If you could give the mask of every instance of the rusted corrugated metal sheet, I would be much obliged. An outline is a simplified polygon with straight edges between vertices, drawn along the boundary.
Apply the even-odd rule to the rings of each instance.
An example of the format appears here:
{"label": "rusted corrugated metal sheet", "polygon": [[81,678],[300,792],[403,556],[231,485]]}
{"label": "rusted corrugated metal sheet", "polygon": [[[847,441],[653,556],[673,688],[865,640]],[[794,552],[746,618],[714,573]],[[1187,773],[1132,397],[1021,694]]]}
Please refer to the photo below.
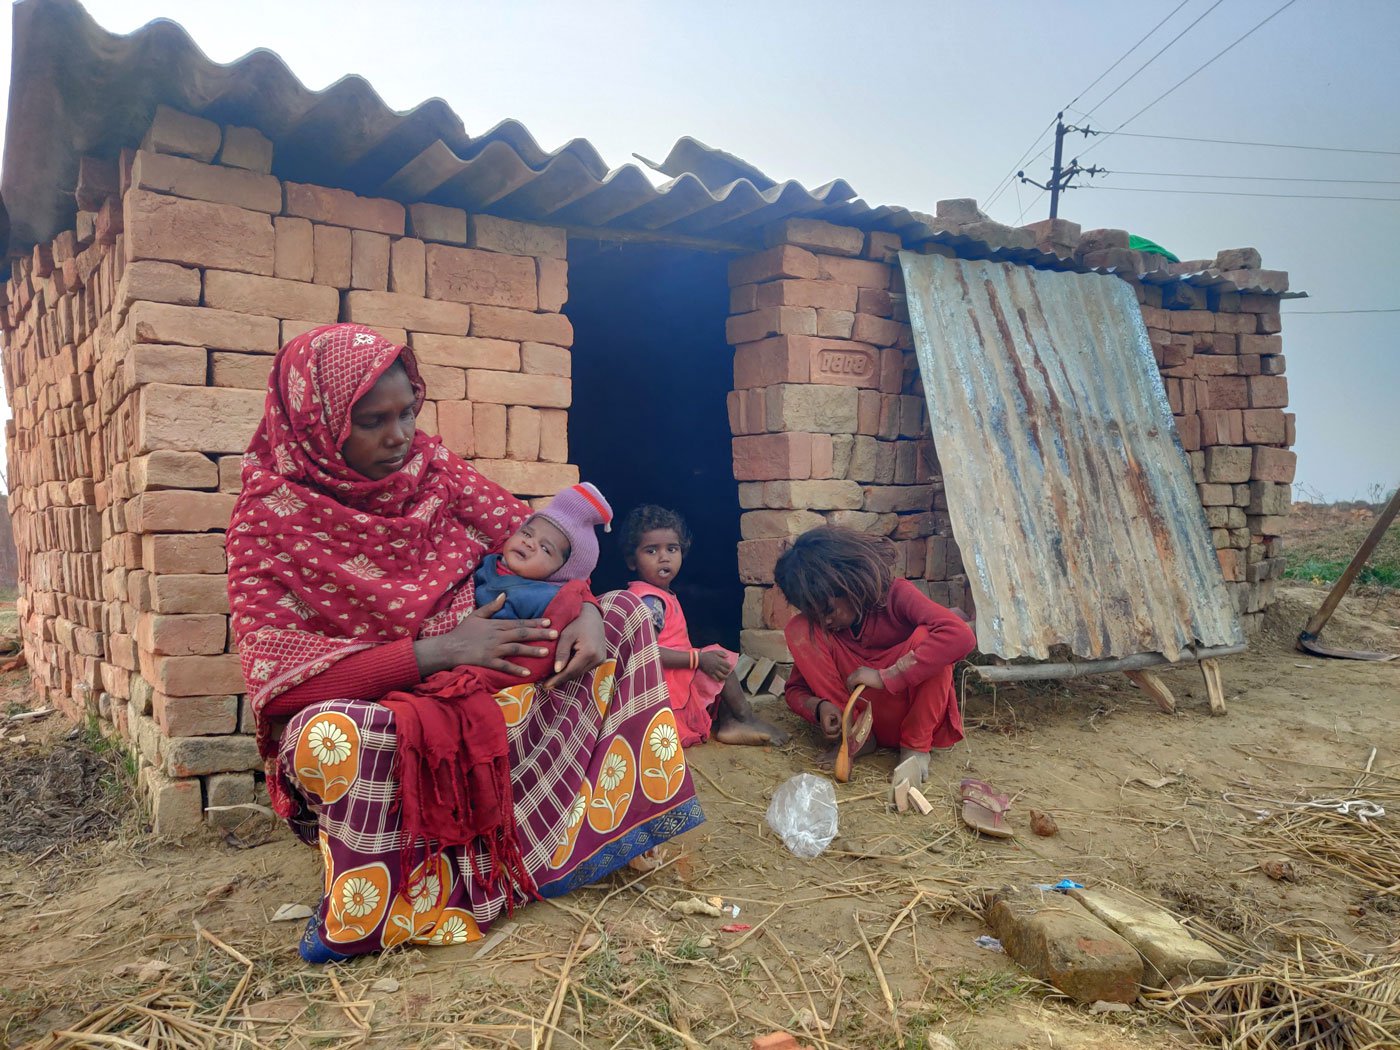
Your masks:
{"label": "rusted corrugated metal sheet", "polygon": [[1244,636],[1224,583],[1187,458],[1183,452],[1133,291],[1121,280],[1093,274],[1057,273],[987,261],[963,261],[905,252],[900,255],[935,447],[943,469],[949,510],[976,604],[979,649],[1005,657],[1045,657],[1059,644],[1086,660],[1157,652],[1175,661],[1185,647],[1240,644]]}

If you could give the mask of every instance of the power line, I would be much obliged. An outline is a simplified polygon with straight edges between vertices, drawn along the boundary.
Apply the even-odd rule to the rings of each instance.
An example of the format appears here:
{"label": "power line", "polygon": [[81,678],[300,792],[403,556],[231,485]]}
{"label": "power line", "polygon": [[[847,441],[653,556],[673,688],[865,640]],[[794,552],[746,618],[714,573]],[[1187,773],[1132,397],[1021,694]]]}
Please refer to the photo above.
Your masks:
{"label": "power line", "polygon": [[1145,172],[1111,169],[1107,174],[1134,176],[1161,177],[1257,181],[1296,182],[1314,182],[1377,185],[1400,185],[1400,180],[1341,179],[1329,178],[1287,177],[1251,175],[1234,175],[1181,172]]}
{"label": "power line", "polygon": [[1356,309],[1334,310],[1289,310],[1285,312],[1287,316],[1304,315],[1329,315],[1352,314],[1373,314],[1400,313],[1400,307],[1394,308]]}
{"label": "power line", "polygon": [[1400,151],[1354,148],[1330,147],[1307,145],[1191,137],[1114,131],[1098,133],[1105,136],[1112,135],[1136,138],[1256,147],[1389,156],[1400,156]]}
{"label": "power line", "polygon": [[1189,0],[1181,0],[1181,3],[1159,22],[1106,69],[1085,88],[1078,93],[1064,108],[1069,109],[1119,65],[1134,51],[1139,47],[1189,2]]}
{"label": "power line", "polygon": [[1125,80],[1086,113],[1086,118],[1103,105],[1142,72],[1200,22],[1217,8],[1224,0],[1217,0],[1214,4],[1189,24]]}
{"label": "power line", "polygon": [[[990,208],[1013,182],[1016,171],[1025,167],[1027,159],[1036,148],[1049,130],[1055,126],[1058,117],[1048,123],[985,199],[984,208]],[[1159,22],[1085,88],[1078,93],[1065,108],[1071,106],[1096,85],[1183,7],[1190,1],[1182,0],[1180,4],[1165,18]]]}
{"label": "power line", "polygon": [[[1169,96],[1190,80],[1276,17],[1294,4],[1298,0],[1287,0],[1280,7],[1175,84],[1121,123],[1109,135],[1115,133]],[[1102,143],[1102,137],[1082,152],[1086,153]]]}
{"label": "power line", "polygon": [[1002,194],[1011,183],[1017,170],[1024,167],[1026,159],[1039,144],[1047,132],[1055,126],[1058,118],[1052,118],[1049,122],[1036,137],[1017,162],[1015,162],[1007,173],[998,183],[986,200],[984,207],[990,207]]}
{"label": "power line", "polygon": [[1119,187],[1093,184],[1081,188],[1115,192],[1132,192],[1156,194],[1216,195],[1244,197],[1331,200],[1377,201],[1400,203],[1400,197],[1386,197],[1269,193],[1261,193],[1221,190],[1198,190],[1134,187]]}
{"label": "power line", "polygon": [[1032,201],[1023,208],[1018,216],[1016,226],[1021,226],[1027,212],[1050,191],[1042,189],[1041,193],[1036,196]]}

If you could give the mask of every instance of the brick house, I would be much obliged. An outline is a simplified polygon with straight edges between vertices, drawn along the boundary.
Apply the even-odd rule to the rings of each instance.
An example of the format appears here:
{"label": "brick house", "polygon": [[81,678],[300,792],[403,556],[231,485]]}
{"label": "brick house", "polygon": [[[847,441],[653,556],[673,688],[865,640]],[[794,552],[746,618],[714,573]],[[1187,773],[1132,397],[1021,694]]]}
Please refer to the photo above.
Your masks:
{"label": "brick house", "polygon": [[[331,320],[361,321],[416,349],[430,393],[420,424],[521,497],[543,497],[583,476],[601,486],[620,510],[646,500],[679,508],[698,539],[683,578],[694,632],[781,661],[785,605],[772,585],[772,564],[788,538],[827,520],[887,534],[898,543],[899,571],[945,604],[972,608],[927,423],[896,253],[901,249],[1053,269],[1112,271],[1135,290],[1225,575],[1249,626],[1271,599],[1294,461],[1278,309],[1288,281],[1247,248],[1176,266],[1128,249],[1127,233],[1052,221],[1015,229],[988,221],[969,200],[940,201],[936,215],[866,205],[840,180],[816,190],[775,182],[733,157],[683,139],[657,169],[671,180],[659,186],[634,166],[611,172],[586,142],[546,153],[514,122],[473,139],[440,101],[394,114],[356,77],[313,94],[266,51],[216,67],[170,22],[115,39],[71,0],[26,0],[18,5],[3,194],[9,225],[9,276],[3,287],[4,375],[14,417],[8,427],[10,502],[20,559],[22,632],[37,692],[74,716],[94,711],[137,750],[159,830],[176,832],[203,819],[204,808],[254,801],[259,763],[228,628],[223,534],[239,483],[239,458],[260,416],[271,354],[289,337]],[[598,582],[622,582],[616,555]]]}

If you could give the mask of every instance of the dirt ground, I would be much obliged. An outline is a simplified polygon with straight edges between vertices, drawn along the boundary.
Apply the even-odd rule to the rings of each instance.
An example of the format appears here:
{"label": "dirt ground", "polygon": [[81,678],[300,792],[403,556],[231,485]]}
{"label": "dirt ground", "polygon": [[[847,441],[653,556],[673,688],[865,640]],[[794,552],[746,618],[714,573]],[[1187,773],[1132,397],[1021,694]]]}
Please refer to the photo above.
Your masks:
{"label": "dirt ground", "polygon": [[[1400,665],[1316,660],[1293,652],[1290,641],[1323,596],[1320,588],[1289,583],[1252,652],[1222,662],[1229,716],[1210,718],[1198,670],[1167,672],[1180,710],[1167,716],[1120,676],[992,690],[967,684],[965,745],[935,760],[931,816],[885,812],[882,789],[892,763],[887,753],[861,763],[851,784],[839,786],[841,834],[817,860],[798,860],[763,826],[768,797],[787,777],[811,768],[817,747],[806,737],[779,751],[706,745],[689,754],[709,821],[672,848],[670,865],[646,877],[629,876],[518,912],[482,960],[479,944],[396,952],[325,970],[301,965],[293,948],[302,923],[269,921],[280,905],[316,901],[319,858],[280,828],[254,816],[235,836],[156,844],[140,836],[139,815],[95,840],[68,835],[0,857],[0,1043],[16,1046],[78,1024],[93,1011],[132,1003],[131,1018],[187,1016],[208,1029],[169,1027],[173,1046],[748,1046],[753,1035],[788,1027],[816,1047],[925,1047],[930,1034],[945,1033],[963,1050],[1161,1048],[1201,1045],[1171,1017],[1146,1008],[1102,1015],[1065,1001],[1024,976],[1005,956],[974,943],[986,930],[969,906],[983,889],[1074,879],[1088,885],[1118,884],[1165,903],[1181,917],[1250,943],[1287,942],[1294,931],[1312,929],[1381,959],[1400,951],[1400,899],[1295,853],[1296,881],[1272,881],[1258,867],[1277,853],[1255,834],[1256,810],[1348,791],[1367,763],[1384,784],[1400,785]],[[1350,597],[1324,635],[1332,644],[1400,651],[1400,593]],[[1014,796],[1010,842],[974,838],[957,820],[951,793],[967,774],[986,779]],[[0,738],[0,791],[70,728],[47,718]],[[670,905],[713,895],[741,909],[737,918],[681,917]],[[1028,831],[1031,807],[1053,813],[1061,832],[1041,839]],[[4,701],[23,701],[23,678],[12,675]],[[800,724],[776,705],[770,715]],[[722,932],[735,921],[755,930]]]}

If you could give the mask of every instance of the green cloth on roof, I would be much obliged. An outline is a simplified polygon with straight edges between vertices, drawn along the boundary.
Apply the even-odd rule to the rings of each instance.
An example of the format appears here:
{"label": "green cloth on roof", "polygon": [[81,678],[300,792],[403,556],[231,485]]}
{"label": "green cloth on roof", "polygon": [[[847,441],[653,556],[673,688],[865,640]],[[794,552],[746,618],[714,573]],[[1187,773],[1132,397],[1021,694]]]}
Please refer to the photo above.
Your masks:
{"label": "green cloth on roof", "polygon": [[1165,257],[1170,263],[1177,263],[1181,260],[1174,254],[1150,240],[1139,236],[1130,234],[1129,239],[1129,248],[1133,250],[1155,253]]}

